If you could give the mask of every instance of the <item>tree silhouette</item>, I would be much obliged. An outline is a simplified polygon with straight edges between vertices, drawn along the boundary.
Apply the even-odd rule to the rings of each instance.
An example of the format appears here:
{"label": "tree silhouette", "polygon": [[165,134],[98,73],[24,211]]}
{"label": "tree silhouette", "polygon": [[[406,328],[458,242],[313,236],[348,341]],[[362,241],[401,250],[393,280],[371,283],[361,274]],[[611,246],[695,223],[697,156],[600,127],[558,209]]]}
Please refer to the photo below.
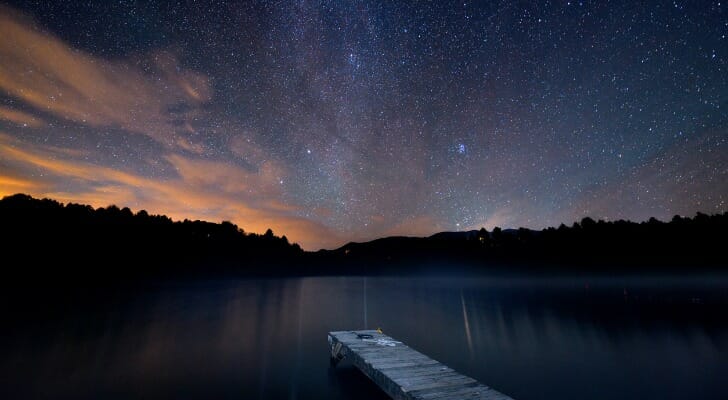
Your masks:
{"label": "tree silhouette", "polygon": [[483,227],[481,227],[481,228],[478,232],[477,238],[479,242],[482,246],[487,247],[490,242],[489,238],[490,239],[488,231]]}
{"label": "tree silhouette", "polygon": [[229,221],[214,223],[196,220],[173,221],[165,215],[152,215],[144,210],[133,213],[129,208],[113,206],[95,209],[90,206],[70,203],[65,205],[50,199],[35,199],[22,193],[0,199],[0,240],[6,261],[0,271],[9,283],[15,275],[28,279],[42,277],[50,281],[96,282],[145,277],[191,276],[221,274],[373,273],[389,269],[398,272],[428,264],[449,265],[456,263],[471,265],[476,268],[519,264],[539,269],[547,265],[573,269],[630,267],[725,268],[728,262],[723,243],[728,226],[728,213],[709,215],[699,212],[694,218],[675,216],[668,223],[652,218],[640,224],[624,220],[606,221],[586,217],[570,226],[563,224],[538,231],[524,228],[504,230],[497,226],[490,233],[484,228],[470,232],[438,234],[424,238],[384,238],[365,243],[351,243],[337,250],[308,253],[284,236],[278,238],[270,228],[263,234],[248,233]]}
{"label": "tree silhouette", "polygon": [[[290,265],[289,261],[304,254],[299,245],[289,243],[287,238],[277,238],[270,229],[263,235],[247,234],[228,220],[218,224],[208,222],[187,220],[174,222],[166,216],[150,215],[144,209],[134,214],[128,207],[120,208],[114,205],[95,209],[89,206],[70,203],[66,205],[47,199],[38,200],[26,195],[18,194],[0,199],[0,238],[5,248],[35,269],[39,268],[50,274],[71,273],[75,279],[87,277],[114,279],[120,277],[146,276],[165,274],[186,274],[196,271],[260,272],[277,273],[270,268],[279,268],[283,272]],[[60,262],[70,265],[68,269],[56,268]],[[17,268],[14,272],[28,273]]]}

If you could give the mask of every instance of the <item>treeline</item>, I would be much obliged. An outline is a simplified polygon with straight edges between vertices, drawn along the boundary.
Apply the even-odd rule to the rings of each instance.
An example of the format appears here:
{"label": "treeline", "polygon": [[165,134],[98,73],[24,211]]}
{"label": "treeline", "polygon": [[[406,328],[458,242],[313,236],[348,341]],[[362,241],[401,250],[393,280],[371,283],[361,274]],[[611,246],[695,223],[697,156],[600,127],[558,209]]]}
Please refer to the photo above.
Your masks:
{"label": "treeline", "polygon": [[598,272],[655,270],[664,272],[672,268],[680,272],[728,267],[728,253],[724,249],[728,224],[728,213],[709,215],[699,213],[692,218],[676,216],[668,223],[653,219],[639,223],[627,221],[596,221],[588,217],[570,226],[563,225],[538,231],[522,228],[439,233],[426,238],[406,237],[388,237],[364,243],[350,243],[336,250],[305,252],[296,244],[291,244],[285,236],[277,237],[269,230],[263,235],[247,233],[230,222],[215,223],[187,220],[175,222],[168,217],[114,206],[95,209],[87,205],[70,204],[18,194],[0,199],[0,240],[3,256],[1,272],[5,278],[22,277],[96,282],[106,280],[114,281],[144,277],[228,276],[232,274],[257,275],[361,274],[400,273],[461,268],[472,272],[493,271],[561,271]]}
{"label": "treeline", "polygon": [[243,272],[273,273],[277,267],[289,265],[291,260],[299,258],[303,252],[297,244],[290,244],[285,236],[277,238],[270,229],[264,234],[247,233],[230,222],[215,223],[187,220],[175,222],[163,215],[150,215],[144,210],[134,213],[128,208],[119,208],[115,205],[95,209],[91,206],[71,203],[65,205],[50,199],[35,199],[25,194],[17,194],[0,199],[0,240],[3,250],[3,274],[29,277],[54,276],[59,278],[88,279],[118,279],[157,276]]}
{"label": "treeline", "polygon": [[583,271],[662,270],[688,270],[723,268],[728,266],[728,253],[724,249],[728,235],[728,213],[709,215],[698,213],[693,217],[674,216],[668,223],[652,218],[645,222],[595,220],[588,217],[570,226],[562,225],[541,230],[532,230],[524,228],[503,230],[497,227],[490,231],[443,232],[426,238],[390,237],[363,243],[350,243],[337,250],[319,252],[321,262],[331,265],[349,265],[362,272],[370,272],[378,267],[387,272],[401,268],[431,269],[446,263],[471,268],[507,269],[522,268],[532,271],[577,270]]}

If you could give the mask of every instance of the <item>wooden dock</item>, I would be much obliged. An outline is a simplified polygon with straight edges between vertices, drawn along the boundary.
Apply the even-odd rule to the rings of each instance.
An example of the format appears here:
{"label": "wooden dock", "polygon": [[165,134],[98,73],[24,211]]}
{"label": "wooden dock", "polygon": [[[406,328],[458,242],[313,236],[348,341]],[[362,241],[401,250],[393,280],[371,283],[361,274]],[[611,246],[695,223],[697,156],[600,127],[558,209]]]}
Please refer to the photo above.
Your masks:
{"label": "wooden dock", "polygon": [[394,339],[376,330],[329,332],[328,338],[331,349],[331,360],[334,365],[344,358],[349,360],[394,400],[443,400],[468,399],[513,400],[509,397],[488,387],[469,377],[465,376]]}

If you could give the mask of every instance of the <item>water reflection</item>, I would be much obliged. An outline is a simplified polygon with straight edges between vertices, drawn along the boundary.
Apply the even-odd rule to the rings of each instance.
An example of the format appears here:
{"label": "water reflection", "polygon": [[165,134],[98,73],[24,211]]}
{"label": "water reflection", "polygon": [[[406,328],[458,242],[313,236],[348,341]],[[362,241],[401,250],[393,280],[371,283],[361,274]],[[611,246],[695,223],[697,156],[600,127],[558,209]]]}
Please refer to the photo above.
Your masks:
{"label": "water reflection", "polygon": [[473,351],[473,346],[472,337],[468,315],[467,310],[467,306],[466,306],[463,292],[461,289],[460,295],[462,308],[464,328],[465,330],[468,347],[470,357],[472,358],[474,354]]}
{"label": "water reflection", "polygon": [[383,399],[388,398],[346,362],[329,369],[326,331],[378,326],[417,349],[520,400],[555,398],[722,398],[727,388],[723,378],[728,375],[728,325],[725,312],[728,294],[724,280],[693,281],[641,279],[564,279],[560,280],[421,278],[369,278],[317,278],[212,282],[156,286],[142,290],[86,295],[62,302],[56,297],[16,293],[5,294],[3,310],[12,329],[0,344],[1,398],[108,398],[164,398],[353,399]]}

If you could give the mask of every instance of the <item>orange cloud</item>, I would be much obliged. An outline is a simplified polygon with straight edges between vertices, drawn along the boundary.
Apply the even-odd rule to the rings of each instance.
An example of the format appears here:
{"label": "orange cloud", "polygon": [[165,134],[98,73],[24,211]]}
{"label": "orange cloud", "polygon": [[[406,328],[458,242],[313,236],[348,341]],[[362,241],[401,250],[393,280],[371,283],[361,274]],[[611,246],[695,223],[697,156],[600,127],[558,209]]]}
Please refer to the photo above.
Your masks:
{"label": "orange cloud", "polygon": [[[173,146],[179,123],[194,118],[199,111],[196,107],[199,103],[208,101],[212,95],[209,80],[204,76],[180,67],[172,54],[161,52],[151,56],[151,69],[154,73],[154,77],[140,68],[137,64],[107,61],[72,48],[54,36],[41,30],[36,26],[6,7],[0,7],[0,77],[0,90],[41,112],[87,125],[118,127],[131,132],[147,135],[167,145]],[[35,117],[20,114],[3,109],[0,113],[0,117],[15,122],[40,121]]]}
{"label": "orange cloud", "polygon": [[4,176],[0,175],[0,197],[1,197],[21,192],[27,192],[36,190],[41,186],[34,182],[24,179],[19,178],[15,178],[8,176]]}
{"label": "orange cloud", "polygon": [[47,179],[41,180],[15,178],[6,170],[0,172],[0,194],[5,195],[20,192],[42,197],[50,197],[67,202],[79,202],[98,207],[115,204],[167,215],[175,219],[202,219],[216,221],[231,220],[247,231],[262,233],[269,228],[308,249],[315,249],[340,245],[342,239],[325,226],[294,214],[300,208],[280,202],[278,189],[269,181],[280,172],[274,164],[263,165],[258,172],[250,172],[226,163],[187,158],[177,155],[170,155],[165,158],[178,170],[179,176],[164,180],[151,179],[106,167],[94,165],[56,154],[52,158],[50,150],[26,149],[16,141],[12,142],[13,146],[7,145],[11,138],[0,134],[0,157],[10,166],[10,170],[40,170]]}
{"label": "orange cloud", "polygon": [[175,144],[180,148],[194,154],[204,154],[205,150],[204,146],[198,143],[194,143],[184,138],[180,137],[175,140]]}
{"label": "orange cloud", "polygon": [[[286,182],[291,172],[253,141],[250,132],[242,132],[239,124],[226,118],[213,118],[205,104],[214,96],[208,77],[182,67],[172,52],[157,51],[135,60],[125,59],[107,60],[74,48],[40,27],[28,18],[5,6],[0,6],[0,91],[20,106],[16,108],[0,107],[0,121],[35,128],[45,128],[44,133],[51,136],[63,130],[73,130],[75,125],[93,128],[85,132],[103,131],[146,136],[163,145],[163,154],[153,161],[172,167],[177,174],[160,180],[88,162],[89,149],[82,146],[73,149],[33,143],[14,126],[12,136],[0,133],[0,194],[25,193],[87,204],[97,207],[113,204],[165,214],[177,219],[231,220],[248,231],[263,232],[269,228],[310,249],[340,245],[343,239],[324,225],[302,217],[302,208],[284,198],[281,181]],[[204,159],[200,156],[210,153],[194,128],[214,119],[217,131],[228,134],[229,152],[239,157],[238,164]],[[52,124],[63,127],[57,130],[50,125],[60,119],[74,124]],[[54,144],[63,143],[58,140],[49,140]]]}
{"label": "orange cloud", "polygon": [[188,158],[177,155],[170,155],[165,158],[172,164],[185,183],[197,187],[206,188],[242,196],[251,195],[268,198],[280,195],[279,180],[284,173],[281,167],[271,162],[263,163],[257,172],[251,172],[229,163]]}
{"label": "orange cloud", "polygon": [[45,124],[43,120],[21,111],[1,106],[0,107],[0,120],[4,120],[9,121],[17,125],[30,127],[35,128],[42,126]]}

